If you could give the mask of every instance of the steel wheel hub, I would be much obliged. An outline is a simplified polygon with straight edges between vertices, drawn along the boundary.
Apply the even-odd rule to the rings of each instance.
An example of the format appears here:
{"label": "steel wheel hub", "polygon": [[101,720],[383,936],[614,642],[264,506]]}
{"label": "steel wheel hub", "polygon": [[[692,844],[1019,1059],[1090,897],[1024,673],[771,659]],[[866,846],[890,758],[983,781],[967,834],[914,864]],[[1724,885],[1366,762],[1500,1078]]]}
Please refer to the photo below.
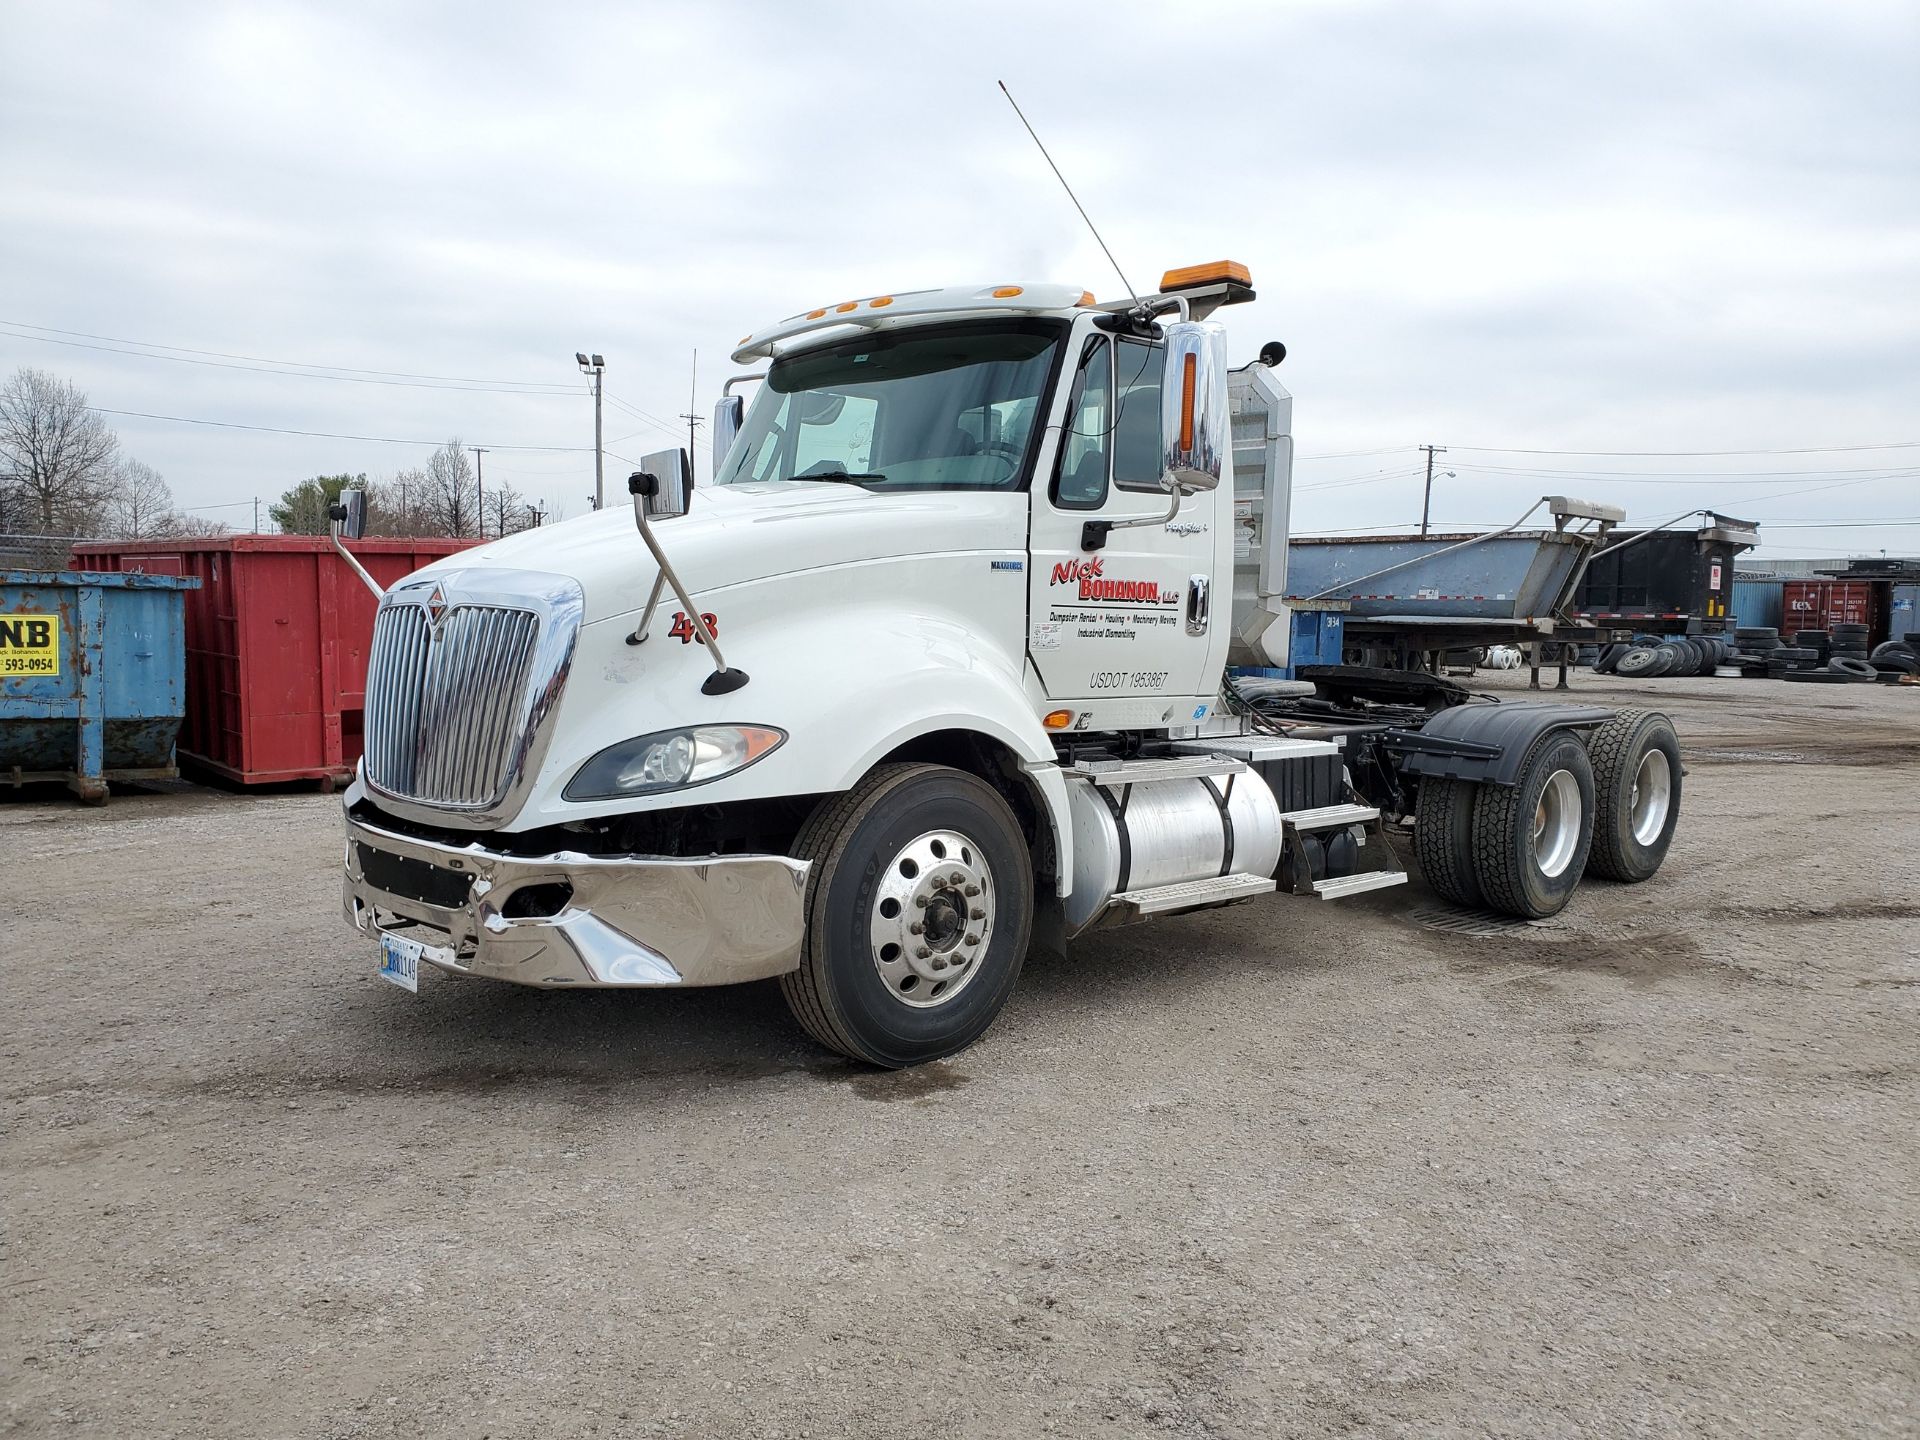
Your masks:
{"label": "steel wheel hub", "polygon": [[1670,761],[1663,751],[1649,748],[1637,769],[1629,803],[1629,825],[1635,841],[1642,846],[1649,846],[1656,842],[1664,829],[1671,802],[1672,774]]}
{"label": "steel wheel hub", "polygon": [[973,980],[990,939],[996,906],[988,868],[977,844],[958,832],[942,830],[925,833],[904,846],[892,859],[875,888],[870,923],[871,951],[877,971],[896,999],[914,1008],[929,1008],[949,1002]]}
{"label": "steel wheel hub", "polygon": [[1531,830],[1532,853],[1540,871],[1548,878],[1557,878],[1568,868],[1578,844],[1582,815],[1582,803],[1578,783],[1571,771],[1559,770],[1550,777],[1539,798]]}

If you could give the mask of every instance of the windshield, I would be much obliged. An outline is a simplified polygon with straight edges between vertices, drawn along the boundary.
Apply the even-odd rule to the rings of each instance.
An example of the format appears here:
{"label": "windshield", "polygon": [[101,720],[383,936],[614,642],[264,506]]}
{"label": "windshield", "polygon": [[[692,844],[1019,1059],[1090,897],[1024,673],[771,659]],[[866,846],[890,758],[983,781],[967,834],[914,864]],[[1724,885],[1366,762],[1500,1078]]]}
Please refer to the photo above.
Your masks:
{"label": "windshield", "polygon": [[1057,321],[977,322],[875,334],[775,361],[716,482],[722,485],[755,481],[829,480],[878,489],[1017,489],[1024,481],[1038,413],[1064,326]]}

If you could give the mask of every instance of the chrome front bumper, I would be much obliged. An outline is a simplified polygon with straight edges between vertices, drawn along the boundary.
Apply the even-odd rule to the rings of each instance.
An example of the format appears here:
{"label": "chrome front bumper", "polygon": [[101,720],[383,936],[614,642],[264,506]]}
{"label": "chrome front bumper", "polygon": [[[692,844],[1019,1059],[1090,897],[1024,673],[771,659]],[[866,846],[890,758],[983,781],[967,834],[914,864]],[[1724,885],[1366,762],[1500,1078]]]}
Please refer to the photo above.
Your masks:
{"label": "chrome front bumper", "polygon": [[[602,987],[715,986],[772,977],[798,968],[804,928],[803,897],[809,863],[775,855],[719,856],[701,859],[591,856],[570,851],[537,857],[508,856],[476,844],[449,845],[401,835],[348,816],[343,902],[347,922],[366,937],[419,924],[446,933],[450,944],[423,957],[447,971],[532,985]],[[373,863],[388,888],[368,880],[361,845],[383,857]],[[515,904],[516,894],[548,886]]]}

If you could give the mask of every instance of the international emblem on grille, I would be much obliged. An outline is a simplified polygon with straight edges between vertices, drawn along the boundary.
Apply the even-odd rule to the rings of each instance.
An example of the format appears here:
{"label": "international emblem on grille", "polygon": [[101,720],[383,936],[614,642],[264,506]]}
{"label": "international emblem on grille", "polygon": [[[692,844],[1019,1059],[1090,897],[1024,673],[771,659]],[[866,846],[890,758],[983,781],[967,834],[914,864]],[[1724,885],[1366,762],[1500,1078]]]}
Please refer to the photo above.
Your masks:
{"label": "international emblem on grille", "polygon": [[442,620],[448,608],[443,587],[436,585],[425,604],[431,624],[437,633]]}

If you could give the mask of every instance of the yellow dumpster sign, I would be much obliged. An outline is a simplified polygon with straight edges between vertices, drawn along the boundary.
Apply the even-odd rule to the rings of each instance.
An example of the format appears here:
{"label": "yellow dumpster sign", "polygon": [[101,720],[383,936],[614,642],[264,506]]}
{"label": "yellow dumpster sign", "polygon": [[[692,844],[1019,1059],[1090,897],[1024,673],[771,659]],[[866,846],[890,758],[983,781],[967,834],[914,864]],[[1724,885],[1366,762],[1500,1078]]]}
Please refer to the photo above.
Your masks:
{"label": "yellow dumpster sign", "polygon": [[58,676],[62,666],[58,614],[0,614],[0,678]]}

